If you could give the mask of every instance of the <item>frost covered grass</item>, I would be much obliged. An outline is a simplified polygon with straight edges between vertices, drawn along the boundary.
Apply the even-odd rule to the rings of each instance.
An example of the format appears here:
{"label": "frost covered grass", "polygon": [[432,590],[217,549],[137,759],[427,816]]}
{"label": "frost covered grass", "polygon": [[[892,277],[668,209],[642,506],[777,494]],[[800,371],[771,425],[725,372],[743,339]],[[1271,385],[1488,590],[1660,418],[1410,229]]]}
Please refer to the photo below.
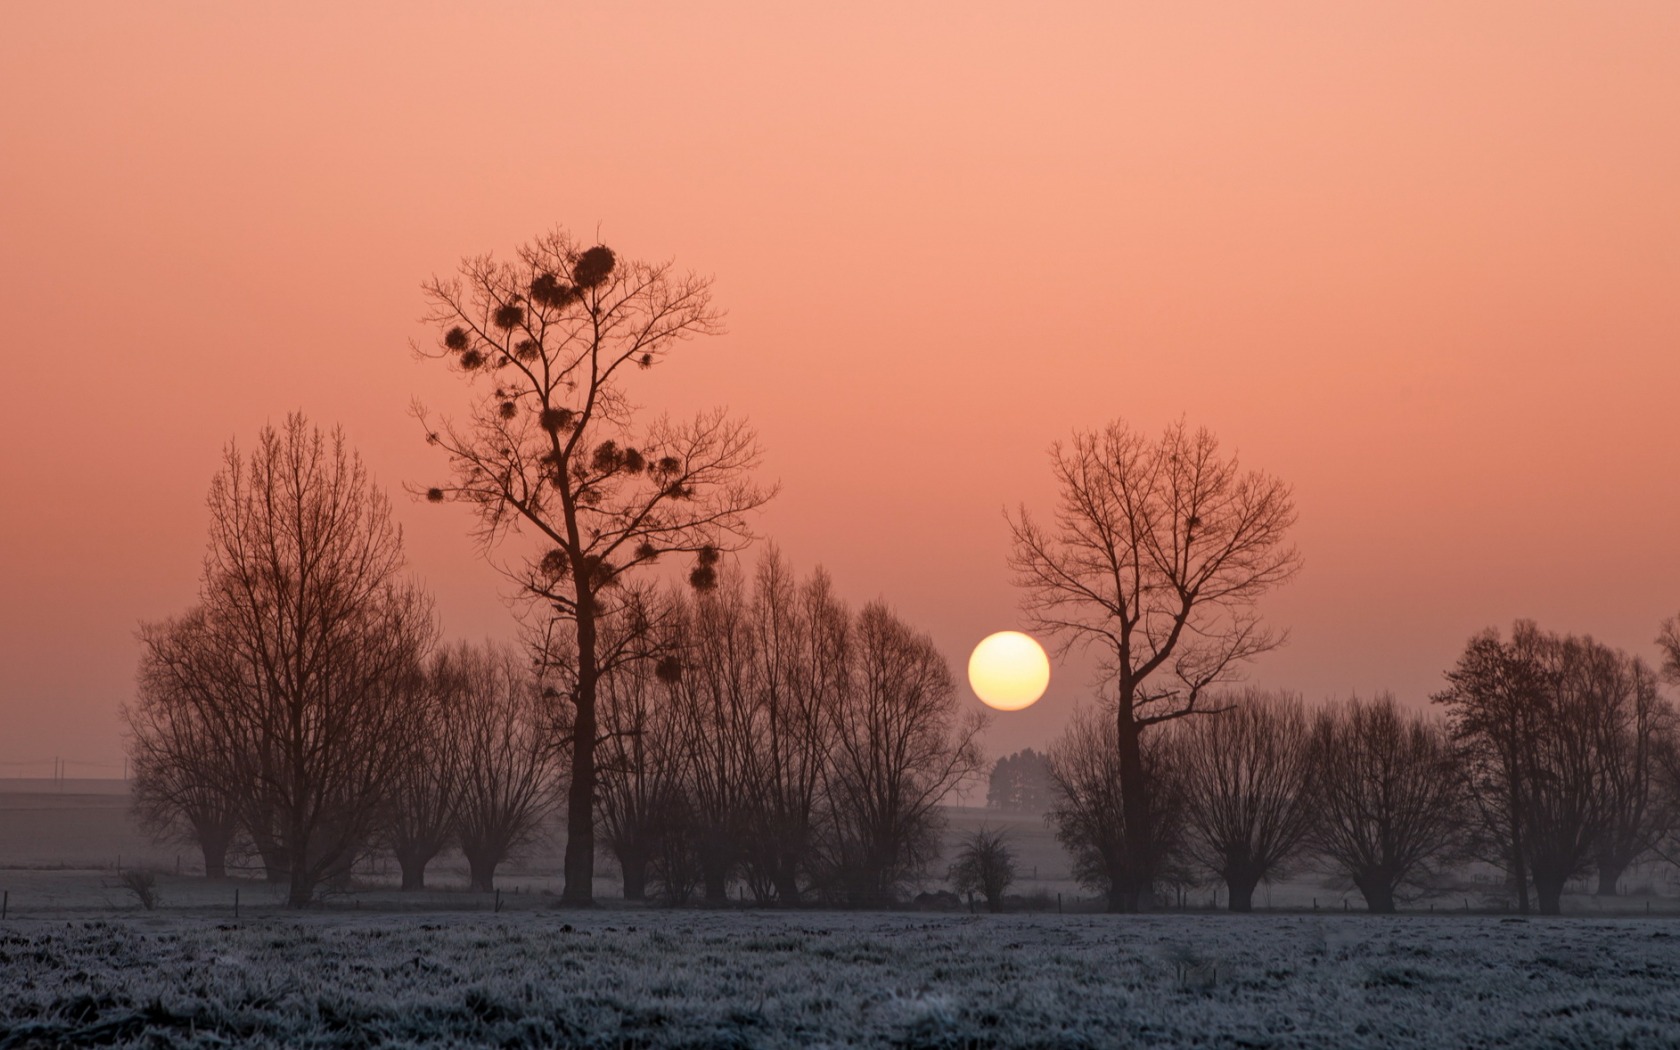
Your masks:
{"label": "frost covered grass", "polygon": [[1497,918],[1165,915],[1144,917],[614,911],[544,911],[496,915],[274,915],[242,923],[156,915],[94,920],[30,919],[0,927],[0,1047],[97,1042],[118,1045],[777,1047],[884,1045],[907,1047],[1199,1045],[1220,1047],[1673,1046],[1680,1038],[1680,926],[1669,920],[1502,920]]}

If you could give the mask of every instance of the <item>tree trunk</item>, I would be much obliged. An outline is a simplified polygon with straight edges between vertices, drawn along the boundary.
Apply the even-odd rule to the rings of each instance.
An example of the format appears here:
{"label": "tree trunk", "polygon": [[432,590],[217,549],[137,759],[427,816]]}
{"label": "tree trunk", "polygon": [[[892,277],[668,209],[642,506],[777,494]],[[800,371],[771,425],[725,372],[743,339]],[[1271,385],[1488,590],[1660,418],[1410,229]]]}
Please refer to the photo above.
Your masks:
{"label": "tree trunk", "polygon": [[796,905],[800,903],[801,895],[797,877],[797,866],[792,855],[783,855],[778,861],[773,880],[777,902],[783,905]]}
{"label": "tree trunk", "polygon": [[297,865],[288,878],[289,885],[287,901],[287,907],[295,909],[307,908],[313,902],[315,886],[314,880],[308,876],[304,865]]}
{"label": "tree trunk", "polygon": [[594,853],[594,800],[597,782],[595,751],[597,728],[596,697],[597,688],[596,645],[593,599],[581,582],[585,568],[581,563],[574,564],[574,579],[579,579],[577,598],[577,651],[578,661],[571,773],[567,802],[567,838],[564,862],[564,885],[561,898],[562,905],[587,907],[593,905]]}
{"label": "tree trunk", "polygon": [[200,843],[204,859],[205,877],[211,879],[223,879],[227,878],[226,863],[227,844],[224,842],[218,845],[207,840]]}
{"label": "tree trunk", "polygon": [[257,849],[263,863],[265,880],[273,885],[289,882],[291,865],[286,850],[282,848],[274,838],[266,835],[259,836],[253,835]]}
{"label": "tree trunk", "polygon": [[401,872],[401,891],[416,891],[424,889],[424,873],[433,854],[416,849],[393,851]]}
{"label": "tree trunk", "polygon": [[[1531,912],[1528,882],[1528,873],[1520,817],[1513,816],[1510,820],[1510,839],[1512,854],[1512,865],[1511,870],[1517,893],[1519,914],[1526,915]],[[1512,814],[1520,813],[1520,795],[1513,789],[1508,799]]]}
{"label": "tree trunk", "polygon": [[1550,877],[1541,878],[1538,874],[1535,879],[1535,888],[1539,914],[1544,915],[1561,915],[1561,898],[1564,887],[1564,880]]}
{"label": "tree trunk", "polygon": [[1113,873],[1110,895],[1110,910],[1129,913],[1142,912],[1153,895],[1153,838],[1147,794],[1148,788],[1141,753],[1141,728],[1133,718],[1130,697],[1123,697],[1117,715],[1117,735],[1123,824],[1123,853],[1118,871]]}
{"label": "tree trunk", "polygon": [[705,903],[719,905],[728,902],[729,862],[729,848],[726,833],[715,829],[704,834],[701,856],[702,879],[704,888]]}
{"label": "tree trunk", "polygon": [[623,896],[626,901],[642,901],[646,899],[646,890],[649,859],[645,851],[637,850],[622,850],[617,854],[622,876]]}
{"label": "tree trunk", "polygon": [[1394,894],[1394,888],[1388,879],[1379,874],[1356,876],[1353,881],[1367,902],[1368,911],[1373,913],[1390,914],[1397,912]]}
{"label": "tree trunk", "polygon": [[494,879],[495,871],[499,863],[499,859],[487,853],[475,851],[466,855],[469,864],[470,888],[473,892],[489,893],[494,891]]}
{"label": "tree trunk", "polygon": [[1627,861],[1619,857],[1601,854],[1597,861],[1597,877],[1596,895],[1600,897],[1615,897],[1619,892],[1618,886],[1622,876],[1629,865]]}
{"label": "tree trunk", "polygon": [[1239,871],[1226,875],[1226,883],[1229,897],[1228,908],[1230,912],[1248,913],[1253,911],[1252,901],[1255,890],[1260,880],[1258,875],[1248,871]]}

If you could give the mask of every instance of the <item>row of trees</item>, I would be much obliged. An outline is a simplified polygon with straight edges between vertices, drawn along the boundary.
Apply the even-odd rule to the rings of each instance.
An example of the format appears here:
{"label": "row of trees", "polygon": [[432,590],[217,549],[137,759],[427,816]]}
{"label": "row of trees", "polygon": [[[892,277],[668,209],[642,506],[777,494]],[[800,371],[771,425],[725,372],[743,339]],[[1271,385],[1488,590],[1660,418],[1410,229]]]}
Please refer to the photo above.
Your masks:
{"label": "row of trees", "polygon": [[[1520,911],[1557,915],[1566,883],[1596,873],[1599,894],[1612,895],[1627,867],[1659,850],[1680,828],[1680,737],[1672,707],[1658,695],[1657,677],[1645,663],[1591,639],[1552,634],[1522,621],[1507,641],[1491,630],[1472,639],[1436,700],[1445,718],[1405,712],[1390,696],[1344,702],[1310,713],[1297,698],[1257,692],[1215,694],[1208,714],[1178,722],[1152,738],[1143,752],[1150,856],[1138,859],[1124,825],[1129,816],[1112,719],[1083,712],[1049,756],[1058,797],[1050,818],[1074,858],[1076,876],[1108,893],[1111,908],[1124,909],[1128,873],[1145,866],[1162,883],[1215,877],[1226,885],[1231,910],[1247,911],[1257,885],[1305,868],[1326,869],[1351,881],[1374,911],[1392,911],[1408,894],[1439,888],[1442,878],[1471,860],[1489,863],[1502,872]],[[1680,660],[1671,658],[1670,672],[1680,679]]]}
{"label": "row of trees", "polygon": [[533,830],[550,803],[555,764],[529,662],[493,646],[439,648],[429,598],[403,575],[402,536],[390,519],[390,507],[340,433],[325,434],[294,414],[281,429],[265,428],[249,456],[230,446],[209,494],[210,538],[197,605],[181,617],[144,625],[136,700],[126,707],[138,809],[155,830],[187,837],[202,849],[207,875],[225,875],[230,854],[249,848],[295,907],[308,903],[324,881],[346,874],[357,858],[376,845],[395,853],[406,886],[420,886],[425,864],[451,841],[467,855],[475,883],[488,887],[495,866]]}
{"label": "row of trees", "polygon": [[829,579],[820,570],[799,581],[772,549],[749,579],[728,570],[707,590],[644,596],[630,633],[651,640],[658,658],[622,662],[602,682],[599,827],[604,848],[619,862],[627,898],[640,899],[651,887],[668,899],[724,900],[738,878],[759,901],[796,902],[813,898],[855,904],[885,904],[938,855],[939,805],[981,766],[975,738],[985,722],[978,712],[961,715],[951,670],[929,637],[912,629],[878,601],[853,612],[835,596]]}
{"label": "row of trees", "polygon": [[[508,262],[482,255],[424,286],[438,342],[420,355],[440,360],[475,389],[465,418],[415,412],[450,470],[425,498],[469,507],[485,554],[529,602],[535,669],[516,676],[489,654],[475,664],[492,692],[521,695],[519,720],[548,745],[544,780],[565,790],[565,902],[592,901],[598,828],[633,885],[701,886],[714,897],[736,872],[762,894],[793,900],[813,891],[879,900],[926,856],[923,811],[972,765],[972,727],[954,725],[949,673],[927,642],[879,606],[847,612],[820,577],[798,583],[772,558],[750,586],[724,572],[724,556],[753,541],[749,518],[775,491],[750,479],[761,455],[751,429],[721,412],[638,419],[629,379],[721,326],[705,279],[580,243],[559,230],[525,245]],[[390,847],[420,866],[447,826],[464,845],[465,738],[450,669],[427,663],[435,634],[424,595],[399,577],[400,545],[386,506],[336,439],[307,452],[300,420],[241,466],[233,452],[212,496],[213,537],[197,610],[147,630],[141,696],[130,715],[147,789],[209,841],[243,834],[302,899],[386,825],[400,829]],[[1012,563],[1030,625],[1060,647],[1093,651],[1104,716],[1084,715],[1062,747],[1057,776],[1064,811],[1118,910],[1143,908],[1184,848],[1190,754],[1219,751],[1196,735],[1246,731],[1227,690],[1247,662],[1284,642],[1257,615],[1259,598],[1299,570],[1289,487],[1224,455],[1212,434],[1175,423],[1154,440],[1118,422],[1051,449],[1060,500],[1050,518],[1012,514]],[[1535,641],[1473,645],[1442,703],[1451,716],[1452,785],[1477,784],[1479,846],[1550,907],[1554,871],[1587,852],[1604,873],[1642,847],[1661,808],[1617,770],[1654,768],[1661,706],[1632,704],[1633,744],[1598,723],[1586,739],[1554,731],[1589,704],[1574,683],[1604,659],[1590,643]],[[1442,728],[1406,720],[1382,702],[1310,719],[1318,848],[1327,852],[1336,763],[1368,779],[1378,736],[1390,752],[1426,756]],[[1561,769],[1592,771],[1593,801],[1565,845],[1541,826],[1582,794],[1560,786]],[[172,753],[216,752],[213,775],[188,784],[169,765]],[[660,589],[657,567],[680,555],[690,590]],[[1551,706],[1536,716],[1514,698],[1538,695]],[[523,733],[507,717],[498,749]],[[1456,827],[1462,799],[1441,800]],[[1680,627],[1664,636],[1680,652]]]}
{"label": "row of trees", "polygon": [[[139,807],[153,828],[197,842],[209,876],[225,876],[229,856],[249,849],[297,907],[371,850],[394,855],[406,890],[420,888],[428,862],[451,846],[466,856],[474,888],[491,889],[497,865],[530,839],[568,785],[580,721],[576,699],[580,661],[568,619],[550,616],[525,655],[494,645],[439,646],[428,599],[403,576],[402,543],[386,502],[340,434],[325,435],[295,415],[280,429],[266,428],[248,457],[231,445],[210,493],[211,539],[197,605],[185,616],[145,626],[137,699],[127,709]],[[980,713],[959,717],[955,681],[932,641],[876,601],[855,612],[838,599],[821,570],[799,581],[772,549],[749,580],[708,553],[686,586],[614,587],[615,614],[598,623],[594,785],[589,820],[623,870],[627,897],[642,897],[651,879],[666,897],[722,899],[739,879],[761,900],[886,903],[938,854],[939,803],[979,768]]]}

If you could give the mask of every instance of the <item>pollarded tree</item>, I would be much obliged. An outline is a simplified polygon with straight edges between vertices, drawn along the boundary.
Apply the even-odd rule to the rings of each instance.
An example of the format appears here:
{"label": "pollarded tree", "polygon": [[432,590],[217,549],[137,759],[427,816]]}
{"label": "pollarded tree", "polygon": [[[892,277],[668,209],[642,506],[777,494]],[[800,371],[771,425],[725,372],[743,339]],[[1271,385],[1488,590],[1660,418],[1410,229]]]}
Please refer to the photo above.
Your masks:
{"label": "pollarded tree", "polygon": [[773,547],[763,556],[756,570],[752,617],[753,649],[757,666],[753,743],[747,750],[745,872],[749,884],[760,901],[772,896],[784,905],[797,902],[802,894],[801,882],[811,874],[825,774],[834,744],[836,706],[848,695],[852,678],[850,613],[834,594],[829,576],[819,568],[799,584]]}
{"label": "pollarded tree", "polygon": [[390,786],[414,727],[410,683],[435,638],[429,599],[403,576],[402,542],[386,500],[338,431],[327,436],[294,413],[280,430],[265,428],[248,457],[230,445],[210,493],[211,533],[201,589],[201,606],[216,659],[228,670],[215,688],[193,693],[196,713],[226,757],[227,794],[242,801],[243,822],[271,866],[283,863],[290,907],[307,905],[321,882],[344,871],[369,843],[388,802]]}
{"label": "pollarded tree", "polygon": [[684,785],[705,900],[712,903],[727,901],[729,883],[740,862],[744,837],[747,759],[752,747],[756,669],[749,618],[749,601],[743,581],[736,574],[726,573],[715,587],[689,601],[682,601],[678,650],[682,673],[668,682],[668,702],[681,728]]}
{"label": "pollarded tree", "polygon": [[471,888],[485,893],[493,890],[496,867],[534,838],[555,797],[555,751],[545,732],[539,702],[541,684],[526,663],[511,649],[491,644],[477,646],[463,643],[444,651],[435,671],[443,689],[452,695],[452,716],[447,725],[460,770],[453,809],[455,838],[469,866]]}
{"label": "pollarded tree", "polygon": [[142,651],[135,703],[123,707],[134,774],[134,804],[143,824],[158,835],[187,838],[201,849],[207,878],[225,878],[227,857],[239,829],[240,805],[231,792],[230,758],[224,741],[217,739],[212,723],[201,713],[200,700],[213,691],[236,687],[229,669],[215,659],[218,653],[201,608],[177,619],[142,626]]}
{"label": "pollarded tree", "polygon": [[1656,674],[1639,658],[1597,645],[1598,680],[1604,702],[1604,713],[1598,721],[1598,744],[1606,809],[1603,833],[1594,858],[1600,896],[1615,896],[1621,876],[1631,865],[1654,850],[1680,820],[1676,798],[1662,785],[1661,766],[1675,739],[1675,714],[1670,704],[1659,694]]}
{"label": "pollarded tree", "polygon": [[628,383],[635,371],[655,367],[689,338],[720,330],[707,280],[675,272],[670,264],[623,261],[605,246],[583,247],[561,230],[524,245],[511,263],[484,256],[465,260],[456,277],[427,282],[428,320],[442,331],[435,357],[448,361],[479,388],[472,412],[466,421],[437,420],[417,409],[429,440],[446,451],[454,475],[449,483],[428,489],[428,499],[464,502],[477,511],[478,536],[488,553],[513,532],[529,541],[508,571],[529,596],[572,625],[575,646],[570,693],[570,750],[564,902],[587,905],[593,897],[598,681],[612,667],[603,661],[600,642],[604,621],[624,612],[624,580],[662,555],[680,553],[696,557],[691,579],[699,587],[711,582],[720,550],[739,548],[751,538],[746,516],[772,495],[747,477],[760,458],[755,436],[747,426],[715,411],[682,423],[663,418],[638,425]]}
{"label": "pollarded tree", "polygon": [[1658,777],[1674,719],[1670,708],[1658,694],[1654,673],[1640,660],[1586,637],[1562,636],[1540,630],[1533,622],[1518,621],[1508,642],[1491,630],[1472,639],[1436,700],[1447,708],[1475,785],[1484,838],[1495,848],[1489,853],[1513,876],[1521,910],[1528,910],[1530,878],[1543,913],[1557,913],[1566,882],[1596,867],[1600,894],[1612,895],[1624,870],[1655,847],[1674,825],[1675,810]]}
{"label": "pollarded tree", "polygon": [[1180,723],[1175,750],[1185,805],[1188,850],[1201,866],[1226,881],[1230,911],[1251,912],[1254,888],[1281,873],[1305,842],[1315,820],[1315,769],[1311,724],[1298,698],[1250,690],[1240,696],[1227,698],[1224,705],[1232,708],[1216,716]]}
{"label": "pollarded tree", "polygon": [[1097,654],[1097,685],[1113,703],[1127,854],[1134,859],[1110,900],[1116,910],[1139,910],[1151,897],[1155,874],[1143,860],[1151,855],[1150,801],[1141,738],[1150,726],[1210,710],[1205,698],[1209,688],[1234,679],[1246,661],[1280,645],[1284,637],[1265,628],[1254,609],[1261,595],[1295,575],[1301,559],[1285,537],[1296,516],[1290,491],[1282,482],[1257,471],[1241,471],[1235,457],[1223,457],[1213,434],[1174,423],[1154,442],[1117,421],[1099,433],[1081,432],[1051,448],[1052,467],[1061,492],[1053,524],[1042,525],[1023,508],[1011,522],[1013,548],[1010,560],[1030,623],[1059,640],[1059,649],[1090,648]]}
{"label": "pollarded tree", "polygon": [[410,708],[413,722],[402,759],[396,768],[390,787],[390,802],[380,839],[399,863],[402,891],[423,890],[426,865],[447,847],[454,832],[455,810],[461,779],[460,739],[454,727],[461,716],[462,691],[457,685],[450,653],[442,651],[433,654],[423,673],[414,674],[410,684],[415,696]]}
{"label": "pollarded tree", "polygon": [[1320,815],[1313,832],[1316,851],[1352,880],[1372,912],[1393,912],[1404,888],[1424,884],[1441,864],[1456,858],[1462,847],[1465,818],[1465,783],[1455,750],[1445,729],[1423,717],[1404,714],[1392,697],[1384,693],[1369,703],[1356,698],[1318,714],[1313,732]]}
{"label": "pollarded tree", "polygon": [[880,906],[891,901],[904,882],[921,874],[939,852],[940,807],[957,787],[977,773],[983,760],[976,740],[987,721],[981,713],[960,714],[950,667],[929,636],[916,632],[878,600],[864,607],[855,620],[852,636],[853,669],[847,692],[833,707],[833,747],[825,788],[825,830],[822,866],[831,890],[853,905]]}

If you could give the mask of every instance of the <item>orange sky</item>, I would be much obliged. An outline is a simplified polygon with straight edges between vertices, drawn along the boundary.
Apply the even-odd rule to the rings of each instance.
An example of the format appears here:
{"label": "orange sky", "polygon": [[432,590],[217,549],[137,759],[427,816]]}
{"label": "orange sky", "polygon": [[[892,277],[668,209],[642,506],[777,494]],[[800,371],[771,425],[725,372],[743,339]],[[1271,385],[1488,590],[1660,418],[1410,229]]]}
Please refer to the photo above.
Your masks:
{"label": "orange sky", "polygon": [[[1649,655],[1659,620],[1680,610],[1680,12],[1672,3],[1336,3],[755,5],[327,4],[8,4],[0,12],[0,286],[7,337],[0,413],[0,775],[47,775],[56,754],[79,776],[120,771],[117,706],[132,690],[136,624],[190,604],[205,539],[204,495],[222,444],[294,409],[343,425],[384,484],[429,480],[441,466],[406,413],[415,395],[441,409],[465,405],[464,387],[410,355],[424,278],[471,252],[505,249],[559,221],[632,255],[667,256],[714,275],[731,333],[649,375],[643,402],[683,410],[723,402],[755,421],[784,492],[761,523],[801,570],[822,561],[854,602],[883,594],[961,663],[982,633],[1016,625],[1001,507],[1051,500],[1044,450],[1053,437],[1121,415],[1151,430],[1183,414],[1296,488],[1306,572],[1266,606],[1294,639],[1254,674],[1315,698],[1386,687],[1421,703],[1472,631],[1525,615]],[[508,634],[498,580],[469,547],[463,511],[399,502],[411,555],[454,635]],[[1084,689],[1069,672],[1033,710],[997,719],[992,752],[1048,742]]]}

